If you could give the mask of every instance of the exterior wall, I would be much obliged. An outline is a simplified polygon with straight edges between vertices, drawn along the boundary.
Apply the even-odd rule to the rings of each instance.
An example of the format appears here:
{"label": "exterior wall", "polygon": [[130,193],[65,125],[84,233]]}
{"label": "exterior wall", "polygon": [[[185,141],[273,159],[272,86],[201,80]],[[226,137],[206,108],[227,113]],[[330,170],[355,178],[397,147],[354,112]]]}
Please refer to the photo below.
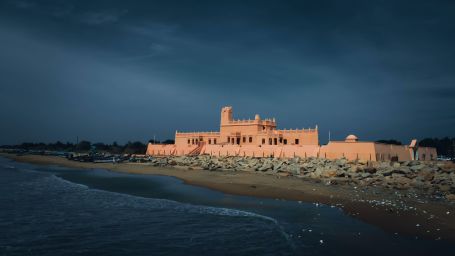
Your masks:
{"label": "exterior wall", "polygon": [[223,107],[221,111],[220,126],[220,132],[176,132],[174,145],[164,145],[148,144],[146,155],[172,155],[205,154],[219,156],[277,157],[283,158],[300,157],[318,157],[331,159],[346,158],[350,160],[388,161],[395,160],[403,161],[416,159],[423,160],[429,160],[436,159],[437,154],[435,148],[419,147],[415,153],[415,140],[408,146],[384,144],[372,142],[358,142],[356,136],[350,135],[343,141],[332,141],[323,146],[319,146],[317,125],[315,129],[277,130],[275,119],[261,119],[257,114],[253,120],[233,120],[232,107]]}
{"label": "exterior wall", "polygon": [[376,159],[379,161],[389,161],[393,159],[400,161],[406,161],[413,160],[413,154],[412,156],[413,149],[406,145],[395,145],[389,144],[375,143],[375,149]]}
{"label": "exterior wall", "polygon": [[[413,160],[413,153],[412,149],[405,145],[397,145],[383,144],[371,142],[342,142],[344,141],[335,142],[331,141],[328,145],[321,146],[317,145],[263,145],[259,146],[255,145],[241,145],[231,144],[217,145],[204,143],[197,145],[184,145],[180,146],[174,145],[162,145],[149,143],[146,154],[158,156],[167,155],[187,155],[194,151],[200,145],[202,149],[199,154],[203,154],[215,156],[234,156],[257,157],[266,157],[285,158],[300,157],[304,158],[309,157],[315,157],[333,159],[345,158],[349,160],[384,161],[396,160],[401,161],[406,161]],[[418,160],[428,161],[436,159],[436,148],[420,147],[417,152]]]}
{"label": "exterior wall", "polygon": [[176,149],[177,149],[176,145],[170,144],[171,145],[153,144],[149,143],[147,147],[146,155],[168,155],[172,155],[176,154]]}
{"label": "exterior wall", "polygon": [[218,132],[202,132],[186,133],[176,132],[175,141],[175,145],[180,146],[193,145],[197,145],[198,143],[203,142],[209,145],[209,140],[211,145],[213,142],[219,143],[220,137],[220,133]]}
{"label": "exterior wall", "polygon": [[301,157],[317,157],[319,148],[319,146],[301,146],[287,145],[283,146],[267,145],[263,146],[249,145],[204,145],[203,149],[201,150],[201,154],[205,154],[215,156],[234,156],[257,157],[265,157],[286,158],[290,158],[298,156]]}
{"label": "exterior wall", "polygon": [[428,147],[419,147],[417,151],[417,155],[416,157],[418,160],[429,161],[437,159],[437,153],[436,148]]}
{"label": "exterior wall", "polygon": [[326,146],[321,146],[319,154],[320,158],[337,159],[345,157],[346,159],[353,160],[359,159],[366,160],[376,161],[375,152],[375,142],[354,142],[334,141],[330,141]]}

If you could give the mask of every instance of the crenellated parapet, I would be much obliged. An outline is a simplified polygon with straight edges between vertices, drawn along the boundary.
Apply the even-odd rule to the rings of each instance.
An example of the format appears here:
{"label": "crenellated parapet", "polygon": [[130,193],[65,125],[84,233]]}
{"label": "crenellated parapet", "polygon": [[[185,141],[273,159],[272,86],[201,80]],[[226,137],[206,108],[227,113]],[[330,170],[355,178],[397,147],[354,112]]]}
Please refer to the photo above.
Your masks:
{"label": "crenellated parapet", "polygon": [[196,136],[219,136],[220,134],[220,132],[212,132],[214,131],[206,132],[180,132],[176,131],[175,136],[178,137]]}

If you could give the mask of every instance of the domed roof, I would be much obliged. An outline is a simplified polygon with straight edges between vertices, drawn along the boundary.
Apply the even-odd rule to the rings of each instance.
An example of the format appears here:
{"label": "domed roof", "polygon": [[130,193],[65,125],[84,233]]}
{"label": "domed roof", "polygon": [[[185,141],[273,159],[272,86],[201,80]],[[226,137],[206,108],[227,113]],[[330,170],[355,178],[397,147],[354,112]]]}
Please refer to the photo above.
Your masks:
{"label": "domed roof", "polygon": [[345,140],[345,141],[350,142],[356,142],[358,139],[358,137],[352,134],[351,134],[347,136]]}

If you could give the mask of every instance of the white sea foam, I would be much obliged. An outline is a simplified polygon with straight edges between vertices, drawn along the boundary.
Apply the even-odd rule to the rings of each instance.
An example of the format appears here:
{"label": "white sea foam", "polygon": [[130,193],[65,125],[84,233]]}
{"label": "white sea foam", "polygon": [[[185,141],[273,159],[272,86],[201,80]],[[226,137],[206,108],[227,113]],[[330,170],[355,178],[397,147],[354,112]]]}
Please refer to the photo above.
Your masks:
{"label": "white sea foam", "polygon": [[291,247],[295,248],[294,244],[278,221],[271,217],[247,211],[221,207],[206,206],[189,204],[167,199],[151,198],[91,188],[83,184],[76,183],[57,176],[53,174],[49,174],[25,183],[24,181],[23,186],[31,187],[31,193],[48,193],[63,196],[69,199],[84,200],[95,203],[97,207],[104,208],[110,208],[125,207],[133,209],[144,209],[148,210],[159,209],[163,209],[194,214],[223,216],[236,217],[248,217],[260,219],[272,223],[286,240]]}

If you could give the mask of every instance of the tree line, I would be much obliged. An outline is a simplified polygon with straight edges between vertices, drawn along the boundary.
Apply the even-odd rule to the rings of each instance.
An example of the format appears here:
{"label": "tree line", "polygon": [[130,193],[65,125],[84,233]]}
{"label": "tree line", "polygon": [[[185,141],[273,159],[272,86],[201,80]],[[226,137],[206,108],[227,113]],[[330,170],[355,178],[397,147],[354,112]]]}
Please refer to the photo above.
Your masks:
{"label": "tree line", "polygon": [[[147,145],[139,141],[132,142],[128,142],[122,145],[115,142],[108,144],[100,142],[94,143],[86,140],[82,140],[81,142],[75,143],[68,142],[64,143],[60,141],[53,143],[41,143],[26,142],[21,144],[15,145],[6,145],[0,146],[1,148],[10,149],[35,150],[33,151],[56,151],[79,152],[88,152],[90,151],[103,152],[115,154],[144,154],[146,151]],[[153,139],[148,141],[154,144],[172,144],[175,142],[173,140],[155,141]]]}

